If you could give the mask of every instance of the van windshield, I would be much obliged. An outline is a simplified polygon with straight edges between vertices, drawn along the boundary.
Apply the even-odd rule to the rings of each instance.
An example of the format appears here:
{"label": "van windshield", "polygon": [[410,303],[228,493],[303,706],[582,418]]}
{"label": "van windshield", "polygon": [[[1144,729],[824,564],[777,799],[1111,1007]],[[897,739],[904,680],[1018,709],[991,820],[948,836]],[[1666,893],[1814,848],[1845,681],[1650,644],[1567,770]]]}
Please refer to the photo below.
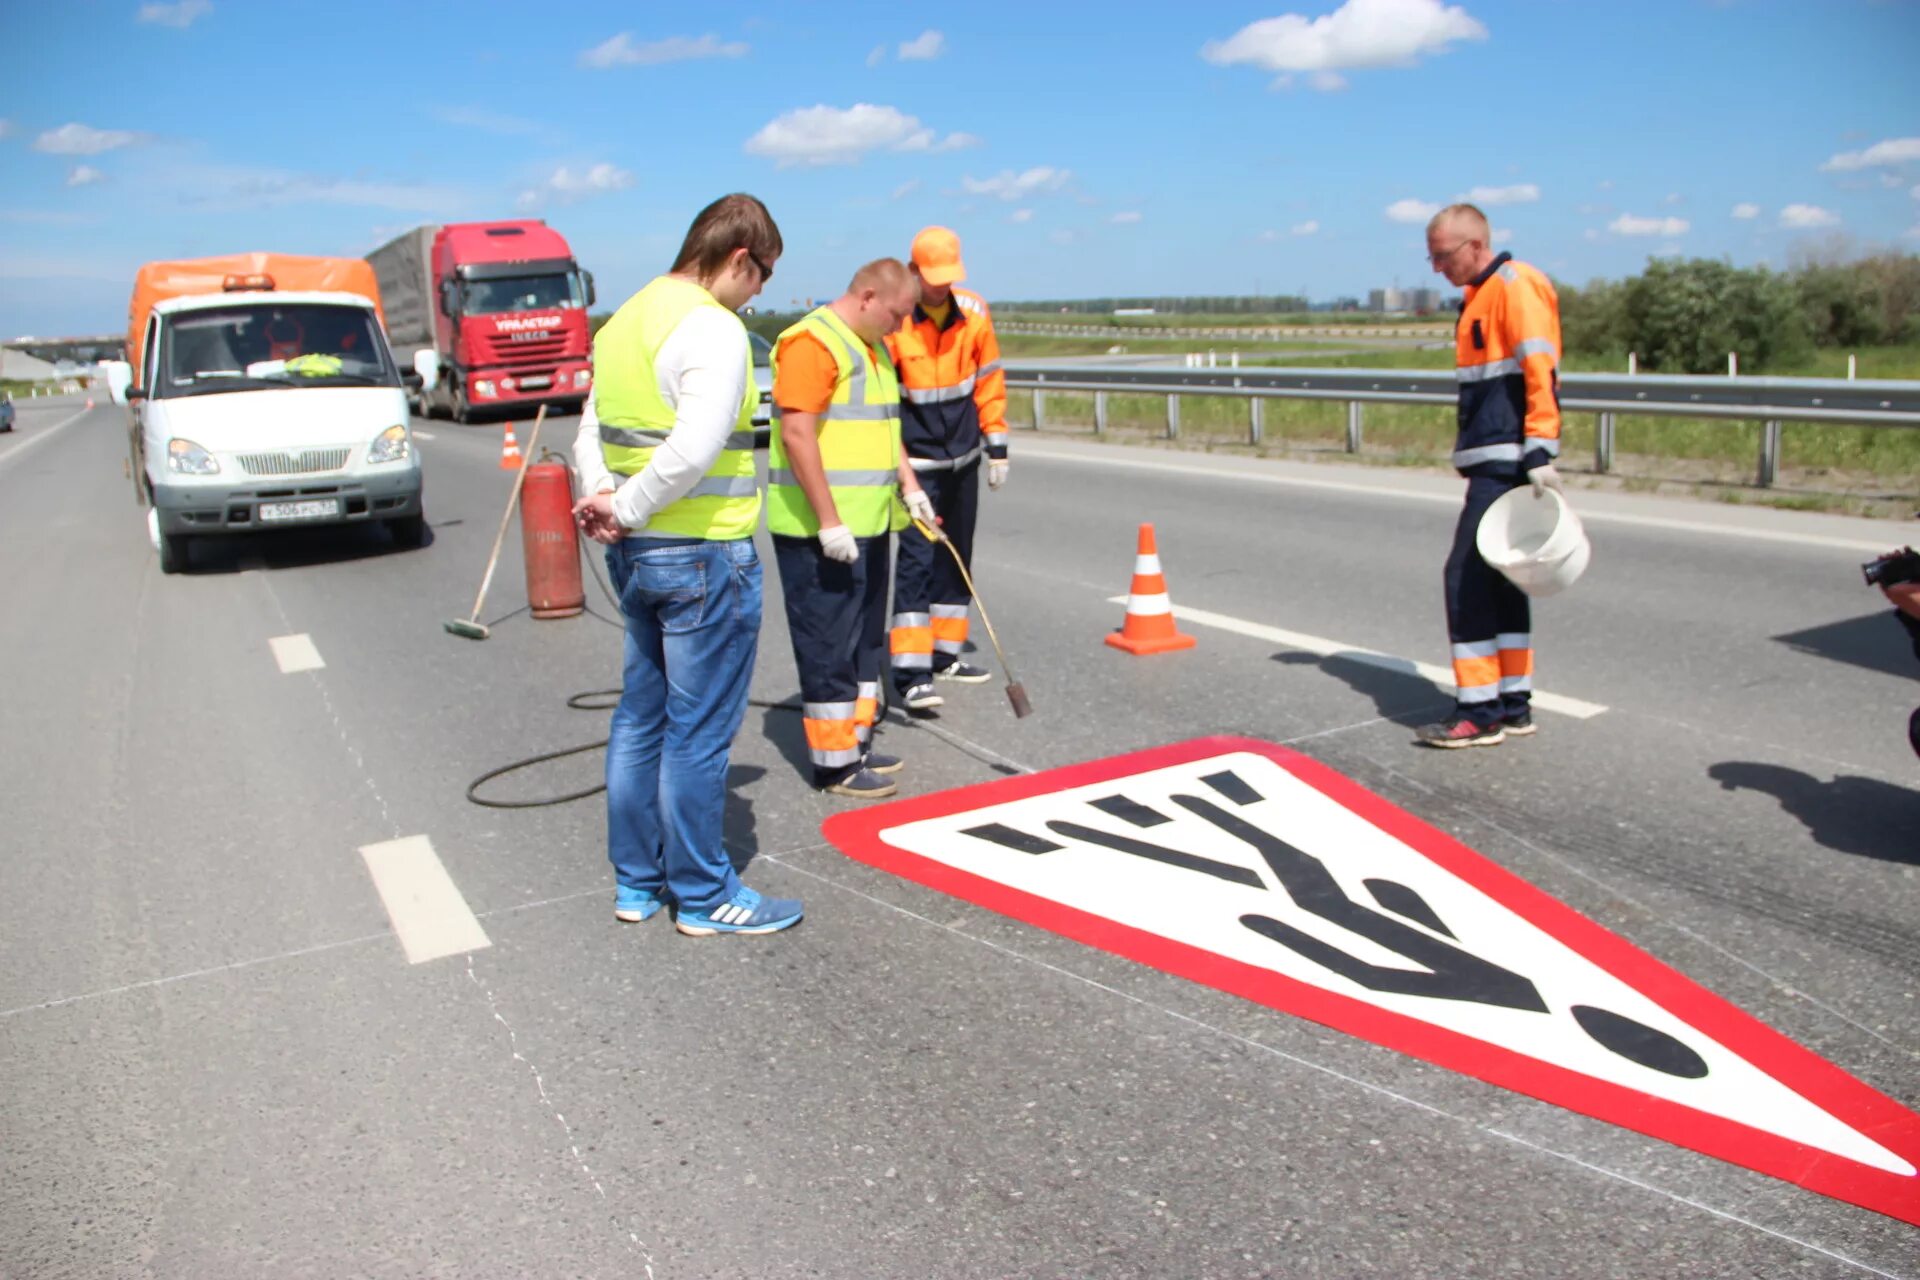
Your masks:
{"label": "van windshield", "polygon": [[585,299],[577,272],[551,274],[497,277],[468,280],[464,285],[464,312],[470,315],[480,315],[584,307]]}
{"label": "van windshield", "polygon": [[229,391],[336,385],[400,385],[374,314],[365,308],[331,304],[258,302],[176,313],[164,322],[158,395],[181,396]]}

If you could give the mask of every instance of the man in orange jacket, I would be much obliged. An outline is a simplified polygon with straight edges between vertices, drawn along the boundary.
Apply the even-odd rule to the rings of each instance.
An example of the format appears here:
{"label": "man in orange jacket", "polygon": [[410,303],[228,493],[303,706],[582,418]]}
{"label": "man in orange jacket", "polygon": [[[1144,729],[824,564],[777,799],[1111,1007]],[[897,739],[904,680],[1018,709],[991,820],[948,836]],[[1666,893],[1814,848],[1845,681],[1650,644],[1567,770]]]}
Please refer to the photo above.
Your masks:
{"label": "man in orange jacket", "polygon": [[[958,237],[950,229],[935,226],[923,229],[912,242],[912,269],[919,282],[919,305],[886,340],[900,379],[903,445],[908,461],[940,520],[941,530],[970,568],[982,463],[989,488],[998,490],[1008,476],[1005,379],[988,305],[977,293],[953,287],[965,277]],[[988,671],[960,659],[968,634],[970,593],[951,556],[912,528],[899,537],[889,644],[894,689],[906,709],[925,712],[944,704],[934,680],[981,683],[991,678]]]}
{"label": "man in orange jacket", "polygon": [[1446,605],[1457,690],[1455,711],[1446,721],[1417,729],[1418,741],[1439,748],[1497,745],[1507,737],[1534,733],[1530,709],[1533,664],[1528,597],[1481,558],[1475,542],[1480,520],[1496,498],[1529,483],[1537,500],[1562,486],[1554,464],[1562,434],[1557,384],[1561,339],[1557,295],[1551,282],[1535,268],[1493,251],[1486,216],[1472,204],[1455,204],[1436,213],[1426,230],[1430,264],[1453,285],[1464,287],[1464,302],[1456,327],[1458,434],[1452,461],[1469,486],[1445,572]]}

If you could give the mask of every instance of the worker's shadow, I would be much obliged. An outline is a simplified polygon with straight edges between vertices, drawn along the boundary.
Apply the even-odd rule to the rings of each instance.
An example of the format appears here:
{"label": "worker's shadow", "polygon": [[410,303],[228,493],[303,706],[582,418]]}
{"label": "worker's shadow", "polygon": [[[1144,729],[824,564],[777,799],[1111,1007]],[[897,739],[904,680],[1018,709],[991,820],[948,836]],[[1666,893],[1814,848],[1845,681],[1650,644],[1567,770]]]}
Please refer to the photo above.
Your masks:
{"label": "worker's shadow", "polygon": [[743,874],[758,853],[757,822],[752,801],[742,791],[766,776],[767,769],[756,765],[730,764],[726,778],[726,797],[723,821],[723,841],[736,872]]}
{"label": "worker's shadow", "polygon": [[1452,696],[1414,670],[1398,670],[1338,654],[1322,656],[1299,650],[1288,650],[1272,655],[1272,661],[1289,666],[1318,666],[1323,672],[1348,684],[1352,689],[1373,701],[1378,715],[1389,720],[1411,720],[1428,718],[1453,706]]}
{"label": "worker's shadow", "polygon": [[1860,776],[1837,776],[1828,782],[1798,770],[1772,764],[1732,761],[1713,764],[1707,772],[1725,791],[1754,790],[1773,796],[1788,814],[1804,824],[1813,840],[1824,847],[1846,854],[1920,866],[1920,791]]}

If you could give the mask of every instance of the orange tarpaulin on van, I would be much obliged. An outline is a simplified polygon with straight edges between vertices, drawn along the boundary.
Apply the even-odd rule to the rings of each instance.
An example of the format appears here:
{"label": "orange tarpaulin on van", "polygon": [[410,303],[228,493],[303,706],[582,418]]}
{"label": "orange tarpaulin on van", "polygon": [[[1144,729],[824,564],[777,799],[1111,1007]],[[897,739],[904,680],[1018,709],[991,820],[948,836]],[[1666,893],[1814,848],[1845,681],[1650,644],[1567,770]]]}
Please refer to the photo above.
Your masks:
{"label": "orange tarpaulin on van", "polygon": [[369,297],[385,327],[377,282],[372,266],[363,259],[303,256],[262,252],[249,252],[190,260],[152,262],[143,266],[137,274],[130,304],[128,346],[136,383],[141,382],[146,322],[154,304],[168,298],[222,293],[228,276],[267,275],[273,279],[275,291],[338,291]]}

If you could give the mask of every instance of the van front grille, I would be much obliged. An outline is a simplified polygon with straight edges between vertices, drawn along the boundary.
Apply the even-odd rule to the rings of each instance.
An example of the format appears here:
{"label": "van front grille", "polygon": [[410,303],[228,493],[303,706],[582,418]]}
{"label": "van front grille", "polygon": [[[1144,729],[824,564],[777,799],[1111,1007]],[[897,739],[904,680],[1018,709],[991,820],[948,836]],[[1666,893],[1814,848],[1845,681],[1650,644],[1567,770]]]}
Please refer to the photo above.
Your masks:
{"label": "van front grille", "polygon": [[343,468],[351,451],[348,447],[329,448],[238,455],[239,462],[248,474],[258,476],[277,476],[333,471]]}

